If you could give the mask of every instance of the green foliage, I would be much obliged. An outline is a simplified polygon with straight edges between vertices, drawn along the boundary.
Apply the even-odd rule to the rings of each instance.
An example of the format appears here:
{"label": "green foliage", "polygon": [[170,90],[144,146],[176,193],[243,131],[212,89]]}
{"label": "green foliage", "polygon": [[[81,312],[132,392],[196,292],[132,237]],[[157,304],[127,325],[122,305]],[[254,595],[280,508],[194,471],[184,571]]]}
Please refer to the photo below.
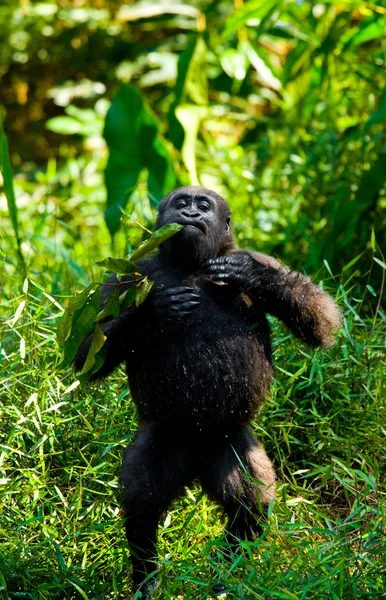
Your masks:
{"label": "green foliage", "polygon": [[[279,480],[277,501],[271,506],[269,521],[261,538],[252,543],[243,542],[244,553],[227,560],[221,535],[223,518],[216,506],[195,486],[171,507],[160,527],[161,587],[155,598],[183,597],[203,600],[210,597],[210,585],[219,578],[226,582],[228,598],[311,598],[354,598],[381,597],[386,573],[384,464],[385,446],[382,417],[385,411],[385,317],[381,312],[368,320],[363,313],[363,303],[350,298],[350,282],[358,262],[344,271],[338,292],[345,310],[345,325],[336,346],[325,352],[311,352],[291,339],[281,326],[273,322],[276,380],[269,399],[254,427],[269,455],[274,458]],[[0,395],[2,426],[0,433],[2,497],[0,559],[2,594],[6,600],[20,598],[122,598],[130,593],[130,568],[123,532],[117,476],[123,450],[136,433],[136,418],[122,370],[111,377],[108,385],[81,392],[71,371],[58,370],[53,324],[62,311],[46,292],[53,274],[43,268],[47,254],[40,253],[37,264],[38,281],[30,278],[19,293],[14,292],[7,309],[8,322],[3,328],[3,374]],[[19,273],[8,278],[5,293],[19,286]],[[55,227],[54,215],[46,218],[46,227]],[[68,282],[64,278],[60,285],[64,291]],[[24,339],[24,359],[19,340]],[[58,269],[65,258],[58,258]]]}
{"label": "green foliage", "polygon": [[8,209],[16,240],[18,253],[21,261],[21,265],[25,265],[21,251],[21,242],[18,223],[18,211],[15,197],[12,171],[7,138],[4,131],[3,124],[3,117],[0,111],[0,171],[3,178],[4,191],[7,201]]}
{"label": "green foliage", "polygon": [[148,170],[148,193],[153,206],[157,205],[164,195],[173,188],[175,181],[172,164],[168,151],[158,135],[158,126],[155,118],[145,106],[139,93],[132,87],[123,84],[120,89],[107,114],[104,135],[110,151],[109,159],[106,167],[107,207],[105,215],[107,225],[111,234],[117,233],[121,216],[121,208],[125,207],[136,186],[139,175],[144,168]]}
{"label": "green foliage", "polygon": [[[385,393],[384,232],[386,228],[385,154],[384,7],[383,2],[238,1],[175,3],[147,2],[123,4],[120,0],[74,3],[8,1],[0,3],[0,103],[4,105],[5,122],[1,132],[1,169],[4,193],[0,193],[2,263],[0,317],[0,481],[3,505],[0,517],[0,597],[5,599],[126,598],[130,594],[129,563],[123,534],[117,476],[123,450],[136,433],[136,417],[122,371],[98,388],[84,391],[70,369],[61,369],[54,333],[59,319],[58,337],[69,361],[89,327],[95,332],[84,378],[96,369],[105,349],[102,323],[145,298],[151,284],[147,279],[120,295],[116,287],[101,312],[99,274],[94,263],[112,255],[107,267],[122,274],[135,262],[154,241],[144,241],[153,227],[155,205],[163,193],[180,184],[199,183],[222,193],[231,204],[236,240],[241,246],[268,252],[334,288],[345,313],[344,326],[334,349],[312,352],[292,341],[282,327],[272,322],[277,377],[271,395],[253,427],[276,465],[279,491],[262,538],[244,546],[244,554],[225,561],[218,510],[196,486],[172,506],[160,529],[161,588],[155,597],[209,598],[211,581],[225,580],[228,598],[366,599],[383,597],[386,578],[384,436]],[[74,290],[85,288],[62,315]],[[108,229],[103,217],[107,205]]]}
{"label": "green foliage", "polygon": [[[100,321],[106,324],[109,320],[117,317],[134,303],[138,307],[146,298],[152,287],[152,282],[140,274],[136,261],[152,252],[173,235],[182,229],[182,225],[174,224],[168,224],[157,230],[145,241],[140,244],[126,259],[116,259],[109,257],[96,263],[118,277],[112,286],[112,291],[101,309],[101,283],[93,282],[71,300],[58,323],[57,330],[57,340],[63,351],[63,358],[61,366],[65,367],[72,363],[81,344],[87,336],[92,335],[92,341],[80,377],[82,382],[88,380],[103,364],[107,355],[107,350],[105,346],[106,338],[100,326]],[[133,289],[119,293],[120,275],[132,275]]]}

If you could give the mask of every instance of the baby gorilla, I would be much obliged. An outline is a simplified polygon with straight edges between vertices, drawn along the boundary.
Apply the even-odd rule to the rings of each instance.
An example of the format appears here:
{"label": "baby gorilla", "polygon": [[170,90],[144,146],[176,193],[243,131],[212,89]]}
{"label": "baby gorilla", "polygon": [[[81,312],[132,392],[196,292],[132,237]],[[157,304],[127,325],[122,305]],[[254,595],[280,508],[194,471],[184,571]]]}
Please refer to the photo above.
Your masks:
{"label": "baby gorilla", "polygon": [[[199,478],[204,490],[223,507],[228,516],[227,535],[229,540],[250,539],[260,531],[259,520],[275,494],[275,474],[271,462],[248,426],[267,394],[273,374],[269,327],[265,314],[270,313],[282,320],[297,337],[311,346],[327,346],[333,343],[333,333],[339,326],[340,314],[332,299],[303,275],[290,271],[268,255],[236,249],[230,228],[230,210],[226,202],[216,193],[200,187],[184,187],[171,192],[161,201],[156,228],[172,222],[184,225],[182,230],[162,244],[158,254],[138,262],[140,271],[154,281],[153,289],[144,303],[138,307],[131,307],[103,327],[108,343],[107,359],[95,377],[104,377],[125,360],[130,390],[139,414],[139,428],[135,441],[127,448],[123,463],[122,479],[127,538],[132,557],[134,586],[147,597],[155,583],[143,580],[155,570],[157,528],[161,516],[176,496],[195,478]],[[75,360],[75,368],[82,369],[90,343],[89,337],[82,345]],[[104,300],[117,283],[116,279],[105,285]],[[120,287],[120,294],[131,285],[128,277]]]}

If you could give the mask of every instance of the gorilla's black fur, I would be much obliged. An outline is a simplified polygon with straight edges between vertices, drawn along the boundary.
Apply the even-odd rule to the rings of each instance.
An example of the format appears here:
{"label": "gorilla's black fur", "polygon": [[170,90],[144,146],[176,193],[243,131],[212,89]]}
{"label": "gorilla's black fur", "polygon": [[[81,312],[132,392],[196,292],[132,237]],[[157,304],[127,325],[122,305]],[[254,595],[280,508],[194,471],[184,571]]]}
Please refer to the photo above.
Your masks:
{"label": "gorilla's black fur", "polygon": [[[275,474],[270,460],[247,426],[266,396],[272,377],[272,364],[269,328],[265,314],[269,312],[283,321],[296,336],[312,346],[333,344],[333,333],[339,325],[339,312],[331,298],[303,275],[289,271],[274,259],[265,255],[236,249],[230,229],[230,211],[226,202],[214,192],[198,187],[179,188],[166,196],[160,204],[156,228],[172,222],[184,224],[184,228],[162,245],[158,254],[139,262],[140,271],[156,283],[142,306],[129,309],[103,328],[108,344],[108,357],[96,377],[104,377],[125,360],[131,393],[138,410],[140,425],[135,441],[127,448],[124,459],[122,477],[127,540],[132,553],[134,585],[140,587],[144,579],[155,567],[157,526],[161,515],[183,488],[198,476],[204,490],[222,505],[229,518],[227,530],[231,538],[250,538],[259,531],[258,517],[275,495]],[[74,362],[77,370],[83,366],[90,343],[89,339],[82,345]],[[105,298],[112,289],[112,282],[104,288]]]}

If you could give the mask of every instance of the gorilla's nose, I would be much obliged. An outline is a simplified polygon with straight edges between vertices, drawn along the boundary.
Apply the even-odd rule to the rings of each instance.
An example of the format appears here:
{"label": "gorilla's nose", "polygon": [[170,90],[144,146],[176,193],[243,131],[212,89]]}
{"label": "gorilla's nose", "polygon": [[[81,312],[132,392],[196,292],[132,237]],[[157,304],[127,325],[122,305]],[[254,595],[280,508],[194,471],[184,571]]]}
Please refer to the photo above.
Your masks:
{"label": "gorilla's nose", "polygon": [[185,209],[181,211],[181,215],[189,219],[196,219],[201,217],[201,216],[200,212],[196,209],[192,208],[193,209]]}

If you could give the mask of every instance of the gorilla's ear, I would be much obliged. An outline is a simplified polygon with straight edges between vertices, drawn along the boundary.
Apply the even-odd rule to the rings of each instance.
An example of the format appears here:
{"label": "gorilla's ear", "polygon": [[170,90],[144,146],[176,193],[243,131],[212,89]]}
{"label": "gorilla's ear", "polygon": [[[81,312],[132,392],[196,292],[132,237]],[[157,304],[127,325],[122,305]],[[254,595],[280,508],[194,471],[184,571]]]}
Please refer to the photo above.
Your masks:
{"label": "gorilla's ear", "polygon": [[230,227],[230,223],[231,217],[232,216],[227,217],[226,224],[226,231],[229,231]]}

